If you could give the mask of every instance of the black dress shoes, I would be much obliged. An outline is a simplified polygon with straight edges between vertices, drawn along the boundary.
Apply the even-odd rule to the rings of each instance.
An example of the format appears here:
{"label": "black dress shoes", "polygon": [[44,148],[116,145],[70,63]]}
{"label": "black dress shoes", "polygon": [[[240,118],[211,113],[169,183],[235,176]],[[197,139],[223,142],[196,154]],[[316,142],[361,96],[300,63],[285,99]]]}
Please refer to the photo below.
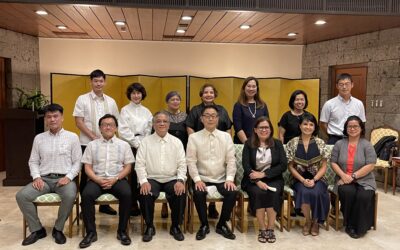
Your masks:
{"label": "black dress shoes", "polygon": [[210,203],[208,207],[208,217],[214,219],[218,219],[219,215],[218,210],[217,212],[215,203]]}
{"label": "black dress shoes", "polygon": [[127,233],[125,232],[118,232],[117,235],[117,239],[120,240],[121,244],[124,245],[129,245],[131,244],[131,240]]}
{"label": "black dress shoes", "polygon": [[52,234],[53,238],[54,238],[56,243],[59,244],[64,244],[66,242],[66,238],[62,231],[59,231],[54,228],[53,227]]}
{"label": "black dress shoes", "polygon": [[347,227],[346,225],[345,232],[352,238],[357,239],[361,237],[363,235],[358,234],[355,230],[355,229],[351,227]]}
{"label": "black dress shoes", "polygon": [[102,213],[108,214],[111,215],[117,215],[117,213],[111,206],[107,205],[100,205],[99,208],[99,212]]}
{"label": "black dress shoes", "polygon": [[156,233],[155,230],[154,226],[148,226],[146,229],[146,230],[142,238],[142,239],[144,242],[148,242],[152,240],[152,238],[155,234]]}
{"label": "black dress shoes", "polygon": [[34,243],[38,240],[43,238],[47,236],[46,231],[43,227],[40,230],[33,232],[25,239],[23,240],[22,245],[26,246]]}
{"label": "black dress shoes", "polygon": [[93,232],[88,232],[90,233],[87,233],[83,240],[79,243],[79,247],[82,248],[86,248],[90,246],[92,242],[98,241],[97,240],[97,234]]}
{"label": "black dress shoes", "polygon": [[236,237],[229,228],[226,223],[222,225],[217,225],[216,229],[216,233],[220,234],[224,237],[228,239],[234,240]]}
{"label": "black dress shoes", "polygon": [[170,231],[170,235],[172,235],[173,236],[175,240],[179,241],[183,241],[184,240],[184,236],[182,232],[179,227],[172,227],[171,225]]}
{"label": "black dress shoes", "polygon": [[196,234],[196,240],[203,240],[210,231],[209,226],[207,225],[202,225],[199,229],[197,233]]}

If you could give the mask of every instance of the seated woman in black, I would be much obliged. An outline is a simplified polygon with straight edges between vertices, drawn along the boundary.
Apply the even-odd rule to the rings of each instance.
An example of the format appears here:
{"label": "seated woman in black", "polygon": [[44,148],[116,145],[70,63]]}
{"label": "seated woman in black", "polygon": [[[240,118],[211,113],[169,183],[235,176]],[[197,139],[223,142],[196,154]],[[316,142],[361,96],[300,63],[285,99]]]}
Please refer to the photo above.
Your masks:
{"label": "seated woman in black", "polygon": [[[287,163],[286,154],[280,141],[273,138],[273,128],[271,123],[267,117],[259,117],[256,121],[253,130],[253,134],[250,139],[245,142],[242,157],[244,172],[244,176],[241,184],[243,189],[248,193],[250,201],[250,207],[256,211],[256,215],[260,228],[258,237],[258,241],[263,243],[267,242],[272,243],[276,241],[274,230],[274,224],[277,216],[280,212],[282,201],[282,197],[284,182],[282,174],[287,168]],[[267,213],[268,221],[268,226],[265,222],[265,213]]]}

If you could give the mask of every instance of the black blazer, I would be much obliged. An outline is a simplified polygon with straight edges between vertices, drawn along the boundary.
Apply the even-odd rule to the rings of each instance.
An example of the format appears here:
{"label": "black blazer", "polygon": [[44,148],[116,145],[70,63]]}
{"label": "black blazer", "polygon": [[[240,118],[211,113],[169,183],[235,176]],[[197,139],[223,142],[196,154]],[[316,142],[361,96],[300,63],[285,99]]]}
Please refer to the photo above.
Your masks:
{"label": "black blazer", "polygon": [[[270,181],[279,180],[283,180],[282,173],[286,171],[287,167],[287,162],[286,153],[282,144],[280,140],[274,139],[274,145],[271,149],[271,154],[272,158],[271,167],[265,171],[266,176],[264,180]],[[249,183],[254,181],[250,180],[249,176],[252,170],[256,170],[256,158],[257,148],[253,148],[250,144],[249,140],[247,140],[243,148],[242,157],[242,163],[244,171],[244,175],[241,184],[244,190]]]}

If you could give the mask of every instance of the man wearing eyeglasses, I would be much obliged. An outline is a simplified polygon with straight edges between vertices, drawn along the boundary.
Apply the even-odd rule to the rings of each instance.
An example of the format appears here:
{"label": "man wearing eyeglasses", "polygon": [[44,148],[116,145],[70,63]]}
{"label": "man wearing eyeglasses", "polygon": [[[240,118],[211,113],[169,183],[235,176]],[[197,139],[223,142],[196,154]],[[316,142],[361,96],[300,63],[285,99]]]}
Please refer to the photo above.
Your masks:
{"label": "man wearing eyeglasses", "polygon": [[235,240],[235,236],[227,224],[231,213],[235,204],[237,191],[234,182],[236,171],[234,145],[232,140],[230,134],[217,129],[219,116],[217,107],[213,105],[203,107],[201,114],[201,120],[204,126],[204,129],[190,135],[188,140],[187,151],[187,164],[189,169],[189,173],[194,183],[193,195],[196,208],[200,219],[201,225],[196,235],[196,240],[203,240],[210,231],[207,216],[207,206],[206,204],[207,192],[212,190],[211,186],[215,186],[217,190],[223,197],[223,203],[220,217],[216,227],[216,232],[228,239]]}
{"label": "man wearing eyeglasses", "polygon": [[98,197],[105,193],[109,193],[115,196],[119,201],[119,221],[117,234],[117,238],[123,246],[131,244],[131,240],[126,231],[130,214],[131,202],[131,189],[127,180],[127,176],[131,170],[131,165],[135,160],[129,144],[115,136],[117,130],[118,124],[116,117],[110,114],[106,114],[98,120],[101,134],[101,138],[96,139],[88,143],[81,161],[85,167],[85,171],[88,177],[88,181],[82,193],[82,207],[83,219],[86,229],[86,235],[79,245],[81,249],[88,247],[97,240],[95,220],[95,202]]}
{"label": "man wearing eyeglasses", "polygon": [[359,117],[364,122],[366,122],[365,111],[363,103],[358,99],[352,96],[351,95],[351,91],[354,86],[351,74],[343,73],[338,78],[336,85],[339,95],[327,101],[324,105],[321,112],[320,123],[321,130],[325,132],[328,136],[327,144],[333,145],[339,140],[343,138],[343,132],[344,124],[348,117],[355,115]]}
{"label": "man wearing eyeglasses", "polygon": [[178,241],[184,240],[184,236],[179,227],[182,221],[182,215],[184,212],[186,198],[185,185],[187,170],[184,148],[182,142],[176,137],[168,133],[170,123],[168,114],[164,112],[157,112],[153,118],[153,126],[155,133],[143,139],[137,153],[137,159],[135,169],[141,186],[139,200],[142,212],[146,225],[146,230],[143,236],[143,242],[149,242],[155,234],[155,228],[153,223],[154,211],[154,203],[161,191],[164,191],[171,209],[171,216],[172,224],[170,228],[170,234]]}

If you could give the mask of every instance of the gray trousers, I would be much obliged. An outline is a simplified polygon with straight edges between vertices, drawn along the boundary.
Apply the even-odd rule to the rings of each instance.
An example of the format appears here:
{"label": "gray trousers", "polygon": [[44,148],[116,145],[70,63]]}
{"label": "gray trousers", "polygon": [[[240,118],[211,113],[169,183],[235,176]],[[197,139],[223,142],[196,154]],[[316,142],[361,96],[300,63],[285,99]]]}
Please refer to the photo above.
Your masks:
{"label": "gray trousers", "polygon": [[56,230],[63,231],[65,222],[67,219],[73,207],[76,196],[77,190],[76,183],[72,181],[66,185],[62,186],[57,186],[57,183],[60,178],[53,178],[41,177],[44,182],[44,188],[40,191],[32,187],[32,182],[27,185],[16,194],[16,199],[19,207],[21,211],[25,217],[29,227],[30,232],[34,232],[39,230],[43,227],[38,217],[37,209],[33,202],[38,196],[49,193],[57,193],[61,198],[61,204],[58,211],[58,216],[54,226]]}

